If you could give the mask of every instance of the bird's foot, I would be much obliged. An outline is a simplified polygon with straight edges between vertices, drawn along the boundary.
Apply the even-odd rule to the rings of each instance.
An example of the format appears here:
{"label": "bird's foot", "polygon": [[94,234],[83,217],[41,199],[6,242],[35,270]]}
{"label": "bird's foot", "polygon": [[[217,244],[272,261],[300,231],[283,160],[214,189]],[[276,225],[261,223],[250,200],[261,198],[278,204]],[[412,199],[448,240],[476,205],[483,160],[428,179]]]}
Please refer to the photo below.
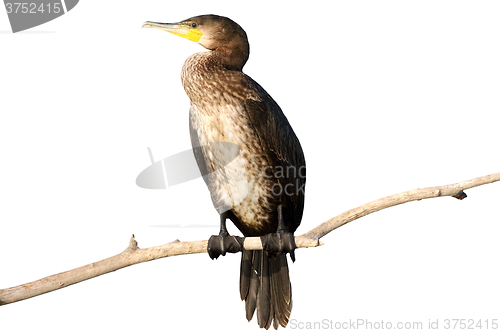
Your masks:
{"label": "bird's foot", "polygon": [[235,253],[243,251],[243,244],[244,238],[237,236],[231,236],[227,233],[222,233],[220,234],[211,236],[208,241],[208,253],[211,259],[217,259],[220,255],[225,256],[226,253]]}
{"label": "bird's foot", "polygon": [[263,248],[266,254],[270,257],[280,254],[289,253],[292,261],[296,261],[295,260],[294,250],[296,249],[296,245],[294,239],[294,234],[286,231],[281,230],[275,233],[268,234],[261,237]]}

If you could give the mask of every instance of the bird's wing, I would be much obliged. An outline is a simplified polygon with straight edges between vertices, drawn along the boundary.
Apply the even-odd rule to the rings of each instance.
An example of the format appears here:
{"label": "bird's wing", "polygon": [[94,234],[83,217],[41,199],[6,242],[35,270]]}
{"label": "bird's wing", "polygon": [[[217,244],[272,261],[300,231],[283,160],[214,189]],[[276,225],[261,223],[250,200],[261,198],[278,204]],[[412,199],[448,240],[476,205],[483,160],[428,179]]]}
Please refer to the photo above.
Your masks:
{"label": "bird's wing", "polygon": [[274,166],[273,170],[274,174],[280,183],[282,192],[282,203],[284,207],[285,220],[292,232],[297,228],[301,221],[304,204],[304,193],[306,177],[306,168],[304,155],[300,143],[287,119],[278,105],[267,92],[254,81],[252,79],[251,84],[255,87],[258,92],[258,99],[245,99],[245,109],[252,125],[261,142],[262,147],[268,152],[269,165]]}
{"label": "bird's wing", "polygon": [[215,195],[216,191],[214,176],[213,172],[215,171],[214,165],[211,162],[204,150],[209,149],[208,145],[202,146],[200,143],[196,129],[194,129],[192,122],[190,117],[189,126],[193,153],[203,179],[208,187],[214,207],[220,214],[230,209],[230,208]]}
{"label": "bird's wing", "polygon": [[[212,172],[213,170],[209,168],[210,162],[206,157],[202,150],[201,144],[200,144],[197,131],[193,127],[192,121],[190,117],[189,124],[190,135],[192,146],[193,152],[201,174],[203,176],[208,174]],[[207,181],[206,177],[203,177],[208,186],[209,185]]]}

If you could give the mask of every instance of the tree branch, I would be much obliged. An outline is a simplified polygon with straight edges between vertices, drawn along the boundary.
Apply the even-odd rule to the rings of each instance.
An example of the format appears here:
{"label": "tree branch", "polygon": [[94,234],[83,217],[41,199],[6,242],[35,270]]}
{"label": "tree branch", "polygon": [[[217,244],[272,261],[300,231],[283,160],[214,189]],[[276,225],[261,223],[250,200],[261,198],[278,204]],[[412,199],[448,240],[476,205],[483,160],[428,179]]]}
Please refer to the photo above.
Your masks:
{"label": "tree branch", "polygon": [[408,202],[425,199],[449,196],[462,200],[468,196],[463,191],[471,188],[495,182],[500,180],[500,173],[497,173],[453,184],[412,190],[389,196],[376,200],[370,202],[356,208],[347,211],[321,224],[303,235],[302,236],[312,239],[318,239],[339,227],[347,223],[380,210]]}
{"label": "tree branch", "polygon": [[[166,257],[186,254],[201,253],[207,252],[207,241],[181,242],[177,240],[168,244],[142,249],[138,247],[133,234],[129,246],[121,253],[97,262],[21,285],[5,289],[0,289],[0,306],[26,299],[52,291],[135,264]],[[417,189],[401,193],[376,200],[345,212],[321,224],[315,228],[300,236],[294,237],[297,247],[312,247],[324,245],[319,239],[340,226],[377,211],[400,204],[417,200],[447,196],[451,196],[461,200],[467,197],[464,190],[486,184],[495,182],[500,180],[500,173],[493,174],[449,185]],[[259,250],[263,248],[259,237],[246,237],[244,243],[244,250]]]}

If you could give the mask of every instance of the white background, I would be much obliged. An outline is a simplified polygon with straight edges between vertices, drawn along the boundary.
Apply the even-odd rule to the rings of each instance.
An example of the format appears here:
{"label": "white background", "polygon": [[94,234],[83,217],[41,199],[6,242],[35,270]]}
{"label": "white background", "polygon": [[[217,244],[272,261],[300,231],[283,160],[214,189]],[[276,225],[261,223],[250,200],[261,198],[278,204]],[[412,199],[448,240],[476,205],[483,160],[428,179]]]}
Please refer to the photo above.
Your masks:
{"label": "white background", "polygon": [[[228,16],[243,26],[249,36],[252,54],[244,71],[260,83],[281,106],[300,139],[306,155],[308,170],[305,213],[298,235],[340,213],[380,197],[420,187],[444,185],[500,171],[498,115],[500,108],[500,6],[497,1],[348,1],[325,2],[255,1],[245,5],[238,2],[199,1],[179,2],[152,0],[144,1],[81,1],[71,12],[55,20],[22,33],[11,34],[6,12],[0,11],[0,288],[7,288],[113,256],[124,249],[133,233],[142,248],[174,241],[202,240],[218,232],[218,219],[202,179],[163,190],[145,190],[135,186],[135,178],[149,163],[148,146],[157,160],[190,148],[187,120],[189,102],[178,78],[184,59],[203,47],[162,31],[140,28],[144,21],[174,22],[199,14],[213,13]],[[438,320],[441,326],[446,318],[500,319],[499,212],[500,184],[491,184],[466,191],[469,197],[463,202],[450,197],[413,202],[381,211],[349,224],[324,237],[325,247],[297,250],[297,263],[290,265],[294,303],[291,330],[300,323],[327,320],[338,322],[361,319],[377,322],[421,321]],[[230,332],[258,331],[256,322],[247,323],[238,289],[239,255],[230,255],[214,261],[203,254],[168,258],[137,265],[34,298],[0,307],[1,332],[171,332],[176,329]],[[188,228],[189,224],[204,224],[207,228]]]}

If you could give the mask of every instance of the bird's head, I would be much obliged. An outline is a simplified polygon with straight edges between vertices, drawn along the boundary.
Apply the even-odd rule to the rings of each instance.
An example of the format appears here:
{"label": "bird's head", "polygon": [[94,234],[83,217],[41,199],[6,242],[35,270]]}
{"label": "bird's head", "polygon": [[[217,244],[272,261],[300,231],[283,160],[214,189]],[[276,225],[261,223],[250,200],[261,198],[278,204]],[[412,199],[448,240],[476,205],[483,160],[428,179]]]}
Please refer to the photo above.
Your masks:
{"label": "bird's head", "polygon": [[195,42],[210,50],[219,50],[245,61],[243,63],[248,59],[249,47],[247,36],[245,32],[237,23],[226,17],[214,15],[202,15],[190,18],[177,23],[166,23],[152,22],[148,21],[143,24],[143,28],[153,28],[163,30]]}
{"label": "bird's head", "polygon": [[247,41],[247,37],[245,31],[236,23],[230,19],[225,17],[214,15],[202,15],[187,19],[177,23],[166,23],[152,22],[148,21],[143,24],[143,28],[153,28],[163,30],[195,42],[210,50],[214,50],[220,47],[227,46],[236,42]]}

